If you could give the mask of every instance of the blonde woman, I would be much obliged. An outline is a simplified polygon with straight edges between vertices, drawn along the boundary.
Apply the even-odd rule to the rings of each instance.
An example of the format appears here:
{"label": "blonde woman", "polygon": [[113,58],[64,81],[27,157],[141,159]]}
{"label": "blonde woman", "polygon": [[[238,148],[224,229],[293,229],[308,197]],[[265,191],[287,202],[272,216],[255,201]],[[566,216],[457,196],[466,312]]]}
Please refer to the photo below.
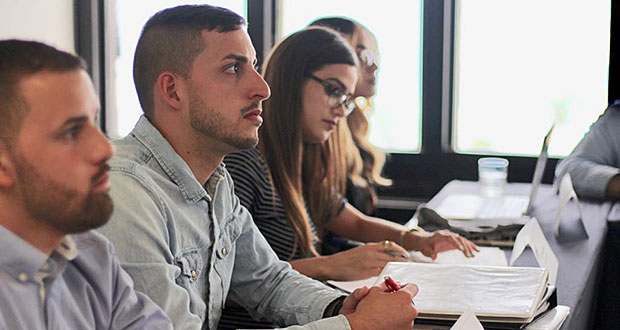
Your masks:
{"label": "blonde woman", "polygon": [[340,143],[346,160],[347,176],[346,197],[349,203],[365,214],[372,215],[376,212],[377,201],[376,186],[389,186],[392,182],[380,175],[386,158],[384,153],[374,147],[367,139],[369,124],[366,114],[372,107],[372,98],[376,92],[376,75],[378,68],[378,50],[376,38],[366,27],[359,23],[350,19],[342,17],[325,17],[312,22],[309,26],[321,26],[330,28],[339,32],[350,44],[356,52],[359,62],[359,77],[354,94],[356,107],[347,118],[346,122],[341,131]]}

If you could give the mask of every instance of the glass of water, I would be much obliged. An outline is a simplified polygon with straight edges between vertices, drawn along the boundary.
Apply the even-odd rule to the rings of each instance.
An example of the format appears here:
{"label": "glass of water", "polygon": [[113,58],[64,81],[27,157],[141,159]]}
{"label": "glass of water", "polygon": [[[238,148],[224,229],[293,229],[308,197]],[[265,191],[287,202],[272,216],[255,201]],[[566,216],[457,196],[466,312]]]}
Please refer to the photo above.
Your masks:
{"label": "glass of water", "polygon": [[488,198],[496,197],[502,195],[504,191],[504,187],[507,181],[507,173],[509,164],[508,159],[492,157],[483,157],[478,160],[478,167],[480,190],[481,195]]}

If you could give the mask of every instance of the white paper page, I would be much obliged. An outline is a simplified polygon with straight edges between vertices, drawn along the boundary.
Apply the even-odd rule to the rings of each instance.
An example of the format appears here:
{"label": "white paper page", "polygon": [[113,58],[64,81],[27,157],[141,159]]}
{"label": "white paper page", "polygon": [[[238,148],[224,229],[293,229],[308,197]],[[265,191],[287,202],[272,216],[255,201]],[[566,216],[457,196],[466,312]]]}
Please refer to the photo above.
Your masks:
{"label": "white paper page", "polygon": [[327,283],[346,292],[351,293],[356,289],[365,286],[369,287],[374,285],[377,281],[379,277],[375,276],[366,279],[353,281],[340,281],[328,280]]}
{"label": "white paper page", "polygon": [[438,253],[437,258],[434,260],[424,255],[418,251],[409,251],[411,261],[418,262],[444,264],[463,264],[476,265],[499,266],[506,266],[508,265],[505,252],[496,247],[479,247],[480,251],[478,252],[474,252],[474,258],[468,258],[459,250],[452,250]]}
{"label": "white paper page", "polygon": [[615,202],[617,203],[614,203],[608,215],[608,220],[611,221],[619,221],[620,219],[620,202]]}
{"label": "white paper page", "polygon": [[538,319],[530,324],[524,329],[529,330],[555,330],[560,329],[563,323],[566,319],[570,312],[569,306],[559,305],[547,312],[542,316]]}
{"label": "white paper page", "polygon": [[450,329],[451,330],[484,330],[484,329],[480,322],[477,318],[472,310],[469,309],[463,313]]}
{"label": "white paper page", "polygon": [[[559,237],[559,231],[561,216],[566,205],[571,198],[573,199],[578,209],[580,220],[583,225],[583,214],[576,192],[575,192],[572,184],[572,180],[569,173],[564,175],[561,181],[559,191],[559,202],[558,211],[556,215],[554,229],[554,233],[556,237]],[[585,231],[587,237],[589,237],[585,225],[583,227]]]}
{"label": "white paper page", "polygon": [[[446,251],[438,254],[438,255],[435,261],[418,251],[409,251],[410,259],[415,262],[446,264],[464,264],[475,265],[498,266],[507,266],[507,259],[504,251],[496,247],[479,247],[480,252],[475,252],[475,258],[466,258],[460,250],[454,250]],[[372,277],[364,280],[348,281],[340,281],[328,280],[327,283],[344,291],[350,293],[356,289],[364,286],[371,286],[375,284],[378,277]]]}
{"label": "white paper page", "polygon": [[559,266],[559,261],[551,248],[536,218],[532,218],[517,234],[513,248],[509,265],[513,265],[517,258],[521,255],[525,248],[529,245],[533,251],[536,259],[540,267],[547,269],[549,273],[549,280],[550,284],[555,285]]}
{"label": "white paper page", "polygon": [[455,320],[466,310],[471,308],[480,319],[486,316],[495,317],[529,318],[534,314],[545,291],[548,276],[547,271],[541,268],[523,267],[507,267],[464,265],[449,265],[397,262],[390,262],[384,268],[379,278],[389,274],[393,279],[402,283],[416,283],[419,287],[419,291],[414,300],[417,308],[421,315],[434,315],[453,316]]}
{"label": "white paper page", "polygon": [[483,202],[483,198],[481,196],[474,194],[451,194],[446,197],[436,209],[437,213],[446,219],[474,219],[476,216]]}

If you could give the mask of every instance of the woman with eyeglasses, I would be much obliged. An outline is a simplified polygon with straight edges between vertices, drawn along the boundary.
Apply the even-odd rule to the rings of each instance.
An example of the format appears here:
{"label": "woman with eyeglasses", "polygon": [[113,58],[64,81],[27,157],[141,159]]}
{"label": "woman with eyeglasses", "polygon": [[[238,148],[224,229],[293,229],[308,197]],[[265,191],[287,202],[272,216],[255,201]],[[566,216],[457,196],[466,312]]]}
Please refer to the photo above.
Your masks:
{"label": "woman with eyeglasses", "polygon": [[[346,173],[336,131],[342,128],[343,118],[354,109],[353,96],[358,79],[358,62],[356,54],[344,38],[331,29],[313,27],[293,34],[274,47],[264,67],[264,77],[272,91],[271,98],[263,102],[263,124],[259,131],[259,145],[254,149],[232,154],[226,157],[224,162],[233,179],[237,196],[252,215],[255,223],[280,259],[289,261],[294,269],[317,280],[358,280],[378,275],[388,261],[407,261],[407,250],[419,250],[433,258],[437,252],[458,248],[468,255],[473,253],[475,245],[459,236],[448,232],[437,234],[410,234],[401,226],[389,221],[366,216],[347,203],[343,196],[345,187]],[[342,252],[327,256],[320,255],[319,237],[323,230],[329,230],[341,236],[361,242],[373,242]],[[256,326],[243,317],[243,310],[229,303],[221,319],[221,329]]]}
{"label": "woman with eyeglasses", "polygon": [[374,147],[367,139],[369,124],[366,114],[372,107],[372,98],[376,92],[376,73],[378,69],[378,50],[376,38],[365,26],[351,19],[342,17],[325,17],[313,21],[309,26],[321,26],[330,28],[339,32],[350,44],[356,52],[359,62],[359,78],[354,92],[355,108],[347,118],[345,127],[341,130],[340,144],[345,156],[347,172],[346,197],[349,203],[365,214],[372,215],[376,212],[377,201],[376,186],[391,186],[391,181],[383,177],[381,173],[386,158],[384,153]]}

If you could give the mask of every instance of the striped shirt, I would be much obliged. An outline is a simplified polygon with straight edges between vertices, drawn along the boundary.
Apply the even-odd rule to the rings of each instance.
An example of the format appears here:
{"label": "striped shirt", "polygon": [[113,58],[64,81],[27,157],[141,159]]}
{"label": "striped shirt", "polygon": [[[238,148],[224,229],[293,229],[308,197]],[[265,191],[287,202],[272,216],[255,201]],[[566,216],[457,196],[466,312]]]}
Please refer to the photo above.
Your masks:
{"label": "striped shirt", "polygon": [[[233,178],[235,193],[239,197],[241,204],[249,210],[255,223],[268,242],[281,260],[290,260],[302,258],[297,250],[293,255],[294,241],[294,232],[291,226],[279,195],[272,185],[265,160],[257,148],[228,155],[224,160],[227,169]],[[316,227],[310,220],[310,227],[315,237],[319,237]],[[316,249],[319,249],[319,242],[314,238],[313,243]]]}
{"label": "striped shirt", "polygon": [[[257,149],[252,149],[231,154],[224,158],[224,162],[228,171],[233,179],[235,192],[243,206],[247,208],[251,214],[255,223],[268,242],[281,260],[291,260],[291,254],[293,260],[302,258],[297,250],[293,255],[294,239],[294,233],[287,216],[278,193],[271,184],[266,161]],[[254,322],[244,309],[238,306],[226,306],[223,312],[218,329],[257,328],[273,327],[274,324]],[[310,220],[310,227],[316,238],[318,234],[315,224]],[[315,239],[313,243],[316,249],[319,249],[319,242]]]}

